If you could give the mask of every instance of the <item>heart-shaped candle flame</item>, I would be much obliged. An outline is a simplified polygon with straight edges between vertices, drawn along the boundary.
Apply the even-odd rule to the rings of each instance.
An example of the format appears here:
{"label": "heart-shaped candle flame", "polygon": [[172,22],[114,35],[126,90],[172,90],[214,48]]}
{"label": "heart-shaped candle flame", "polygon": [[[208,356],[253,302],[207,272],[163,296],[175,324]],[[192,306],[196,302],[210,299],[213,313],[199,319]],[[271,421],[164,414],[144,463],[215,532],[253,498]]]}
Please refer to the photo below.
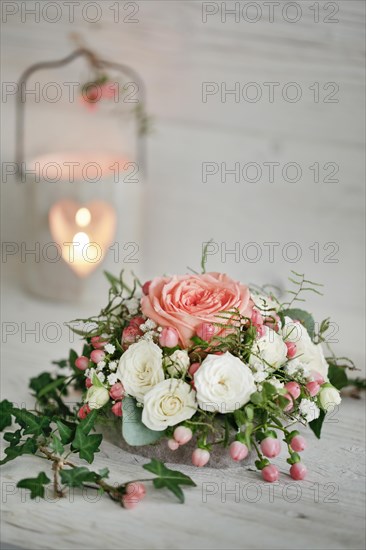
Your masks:
{"label": "heart-shaped candle flame", "polygon": [[71,200],[60,200],[49,210],[49,224],[51,233],[54,240],[61,248],[62,258],[79,277],[85,277],[98,267],[102,261],[114,237],[116,226],[116,214],[114,208],[104,201],[96,200],[82,206]]}

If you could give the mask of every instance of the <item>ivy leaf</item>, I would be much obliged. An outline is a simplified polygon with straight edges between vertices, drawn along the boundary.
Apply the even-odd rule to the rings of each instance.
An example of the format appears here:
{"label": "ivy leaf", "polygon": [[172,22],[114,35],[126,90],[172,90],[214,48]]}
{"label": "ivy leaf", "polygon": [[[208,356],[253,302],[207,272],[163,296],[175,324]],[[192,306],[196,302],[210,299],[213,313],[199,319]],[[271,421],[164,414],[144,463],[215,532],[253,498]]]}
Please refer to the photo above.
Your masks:
{"label": "ivy leaf", "polygon": [[57,420],[55,420],[59,433],[60,438],[62,444],[67,444],[71,442],[74,438],[76,429],[76,424],[72,423],[66,423],[65,421]]}
{"label": "ivy leaf", "polygon": [[345,387],[349,384],[349,382],[345,369],[334,364],[329,364],[328,376],[329,378],[330,383],[339,390]]}
{"label": "ivy leaf", "polygon": [[62,483],[70,487],[83,487],[83,483],[90,482],[95,483],[101,476],[94,472],[89,470],[87,467],[83,466],[69,469],[64,469],[60,471],[60,475]]}
{"label": "ivy leaf", "polygon": [[87,415],[87,417],[78,424],[77,429],[81,431],[86,435],[89,434],[89,433],[94,426],[96,419],[98,415],[98,411],[94,409],[92,412]]}
{"label": "ivy leaf", "polygon": [[3,437],[5,441],[9,442],[10,446],[17,446],[21,439],[21,436],[22,430],[20,429],[13,432],[6,432]]}
{"label": "ivy leaf", "polygon": [[12,424],[12,418],[13,404],[7,400],[5,399],[0,402],[0,431],[3,431],[4,429]]}
{"label": "ivy leaf", "polygon": [[311,338],[313,341],[315,330],[315,323],[313,318],[311,314],[310,314],[304,310],[296,308],[291,308],[293,309],[288,309],[283,311],[283,315],[289,317],[294,320],[298,320],[305,327]]}
{"label": "ivy leaf", "polygon": [[22,445],[11,445],[4,450],[6,457],[0,461],[0,465],[3,465],[10,461],[15,459],[20,456],[24,454],[35,454],[38,448],[37,442],[35,438],[31,437],[26,440]]}
{"label": "ivy leaf", "polygon": [[56,379],[52,380],[40,390],[38,394],[37,393],[37,398],[39,399],[48,394],[50,394],[55,391],[54,390],[59,388],[59,387],[64,385],[67,378],[68,377],[62,376],[58,376]]}
{"label": "ivy leaf", "polygon": [[64,452],[64,448],[60,439],[56,434],[53,434],[52,437],[52,441],[50,444],[51,449],[59,455],[62,455]]}
{"label": "ivy leaf", "polygon": [[51,419],[44,416],[37,416],[30,412],[25,409],[14,408],[13,413],[19,425],[24,428],[24,435],[31,434],[36,436],[43,435],[49,435],[51,431],[50,425]]}
{"label": "ivy leaf", "polygon": [[150,463],[144,465],[143,468],[157,475],[157,476],[153,481],[154,487],[158,489],[166,488],[172,492],[178,499],[182,503],[184,503],[184,494],[180,486],[181,485],[196,486],[193,480],[188,476],[176,470],[169,469],[161,462],[153,458]]}
{"label": "ivy leaf", "polygon": [[321,410],[320,409],[320,414],[318,418],[312,421],[308,424],[311,429],[317,438],[320,439],[321,431],[325,416],[325,412]]}
{"label": "ivy leaf", "polygon": [[99,447],[102,441],[103,437],[101,434],[97,434],[87,435],[84,433],[79,425],[76,432],[75,438],[72,443],[72,448],[79,451],[79,455],[81,459],[85,459],[88,463],[92,463],[94,459],[94,454],[99,451]]}
{"label": "ivy leaf", "polygon": [[63,360],[56,361],[52,361],[52,364],[56,365],[60,368],[62,369],[67,367],[68,365],[68,361],[65,359],[61,359]]}
{"label": "ivy leaf", "polygon": [[46,475],[44,472],[40,472],[36,478],[26,478],[18,482],[17,487],[20,488],[25,488],[31,490],[31,500],[37,497],[44,498],[45,488],[44,486],[49,483],[50,483],[50,479]]}
{"label": "ivy leaf", "polygon": [[152,444],[159,440],[165,432],[163,431],[152,431],[143,424],[141,419],[142,413],[142,407],[137,407],[136,402],[132,397],[125,396],[122,402],[122,409],[123,413],[122,418],[122,435],[127,444],[134,446],[140,446]]}

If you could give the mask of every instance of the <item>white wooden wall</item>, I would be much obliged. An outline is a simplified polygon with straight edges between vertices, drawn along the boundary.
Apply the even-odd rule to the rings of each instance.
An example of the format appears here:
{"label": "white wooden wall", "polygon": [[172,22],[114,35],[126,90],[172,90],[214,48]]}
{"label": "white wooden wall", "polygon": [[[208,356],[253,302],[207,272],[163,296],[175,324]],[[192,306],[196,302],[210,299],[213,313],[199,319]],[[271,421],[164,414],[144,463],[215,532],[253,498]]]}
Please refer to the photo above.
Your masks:
{"label": "white wooden wall", "polygon": [[[148,92],[148,109],[155,119],[154,132],[149,138],[149,176],[146,185],[146,205],[143,273],[147,276],[198,267],[203,242],[212,238],[222,250],[255,241],[262,248],[262,258],[254,263],[229,255],[224,262],[219,253],[210,257],[208,268],[226,271],[247,282],[272,282],[285,288],[288,271],[293,268],[326,285],[325,299],[314,298],[311,309],[320,316],[332,315],[340,324],[338,350],[362,362],[364,254],[364,2],[356,0],[318,3],[320,22],[314,22],[313,2],[301,0],[295,4],[303,11],[297,24],[286,21],[281,14],[284,8],[289,18],[295,15],[286,1],[281,0],[272,23],[268,21],[268,8],[261,0],[255,3],[262,12],[262,19],[253,24],[228,14],[226,22],[221,22],[221,11],[202,20],[202,2],[194,0],[162,1],[137,1],[136,24],[121,20],[134,8],[120,1],[121,22],[114,23],[112,7],[116,2],[98,1],[102,16],[95,24],[83,19],[81,10],[88,2],[75,6],[75,21],[70,24],[67,6],[60,0],[61,18],[57,23],[49,23],[41,14],[39,23],[30,14],[21,19],[23,3],[29,10],[36,2],[2,2],[3,6],[12,4],[19,12],[2,19],[2,78],[4,82],[15,82],[26,67],[34,62],[62,57],[72,51],[69,32],[79,32],[89,45],[105,57],[132,65],[145,79]],[[6,242],[27,240],[21,214],[25,208],[24,187],[2,182],[3,237]],[[258,183],[234,182],[232,177],[222,184],[218,175],[202,183],[202,162],[259,163],[264,174]],[[231,95],[222,103],[219,93],[202,102],[202,82],[215,82],[231,88],[238,82],[241,86],[254,81],[262,90],[263,98],[256,103],[240,100],[237,104]],[[14,97],[2,98],[2,160],[12,162],[14,153]],[[303,177],[296,183],[285,182],[281,176],[269,183],[264,162],[299,163]],[[322,166],[328,162],[339,164],[338,184],[322,182],[316,183],[309,167],[316,162]],[[35,139],[47,135],[48,111],[33,105],[38,120],[31,129]],[[301,247],[302,257],[296,264],[284,261],[281,252],[288,242],[296,242]],[[280,92],[288,82],[296,82],[302,91],[302,98],[296,103],[285,101]],[[334,88],[322,89],[330,81],[339,86],[336,103],[324,103],[324,97]],[[337,264],[324,261],[334,247],[323,250],[325,243],[335,243]],[[278,82],[273,103],[269,102],[266,82]],[[266,242],[278,242],[273,263],[269,261]],[[308,88],[317,82],[320,87],[320,102],[314,102],[314,91]],[[320,261],[314,261],[313,243],[320,243]],[[241,9],[248,9],[248,2],[237,2]],[[62,126],[57,138],[61,144],[64,130]],[[340,20],[335,23],[324,22],[326,17]],[[96,13],[90,8],[87,14],[90,19]],[[210,2],[212,10],[222,2]],[[332,5],[340,9],[332,16]],[[254,17],[254,11],[247,11],[248,17]],[[55,17],[50,7],[48,18]],[[236,2],[226,2],[228,9]]]}

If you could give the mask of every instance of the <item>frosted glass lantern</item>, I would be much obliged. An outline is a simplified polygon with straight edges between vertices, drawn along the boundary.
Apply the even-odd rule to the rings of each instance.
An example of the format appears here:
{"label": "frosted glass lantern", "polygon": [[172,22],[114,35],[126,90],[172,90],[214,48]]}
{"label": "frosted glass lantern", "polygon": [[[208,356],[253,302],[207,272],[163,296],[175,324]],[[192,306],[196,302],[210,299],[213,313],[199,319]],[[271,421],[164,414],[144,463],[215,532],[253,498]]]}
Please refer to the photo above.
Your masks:
{"label": "frosted glass lantern", "polygon": [[139,271],[141,259],[139,253],[142,234],[142,175],[145,169],[144,104],[144,88],[141,79],[130,67],[101,59],[88,49],[82,47],[64,59],[36,64],[25,71],[19,81],[17,104],[17,141],[16,157],[20,182],[24,185],[27,217],[27,247],[35,250],[35,255],[27,255],[24,272],[26,285],[31,292],[49,299],[68,300],[93,297],[102,283],[102,268],[117,273],[124,267]]}

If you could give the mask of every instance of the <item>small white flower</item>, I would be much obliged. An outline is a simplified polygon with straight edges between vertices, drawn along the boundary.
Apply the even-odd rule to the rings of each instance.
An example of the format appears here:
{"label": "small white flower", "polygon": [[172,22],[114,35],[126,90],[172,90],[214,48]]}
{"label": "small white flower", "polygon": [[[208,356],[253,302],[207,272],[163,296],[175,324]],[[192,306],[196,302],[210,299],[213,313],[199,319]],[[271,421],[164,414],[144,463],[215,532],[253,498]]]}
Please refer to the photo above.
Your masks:
{"label": "small white flower", "polygon": [[93,369],[88,368],[88,370],[87,368],[84,372],[84,374],[86,378],[90,378],[91,377],[90,374]]}
{"label": "small white flower", "polygon": [[98,372],[96,375],[100,382],[103,383],[105,380],[105,376],[103,372]]}
{"label": "small white flower", "polygon": [[290,361],[287,364],[284,368],[285,371],[289,376],[303,379],[305,380],[310,377],[310,371],[307,364],[303,363],[300,359],[294,359]]}
{"label": "small white flower", "polygon": [[180,376],[185,375],[190,365],[190,361],[188,353],[186,350],[176,350],[173,354],[169,356],[164,358],[163,363],[164,367],[167,368],[168,373],[172,377]]}
{"label": "small white flower", "polygon": [[101,371],[106,365],[106,362],[104,361],[99,361],[97,364],[97,371]]}
{"label": "small white flower", "polygon": [[127,308],[131,316],[132,315],[136,315],[138,312],[140,303],[138,299],[136,298],[132,298],[125,301],[124,304]]}
{"label": "small white flower", "polygon": [[115,371],[117,369],[118,363],[115,361],[110,361],[109,364],[109,368],[111,371]]}
{"label": "small white flower", "polygon": [[118,375],[117,377],[116,373],[112,373],[108,375],[107,379],[109,384],[113,386],[114,384],[118,382]]}
{"label": "small white flower", "polygon": [[315,403],[315,402],[309,399],[303,398],[300,403],[299,408],[300,413],[308,423],[319,417],[320,411],[318,407]]}
{"label": "small white flower", "polygon": [[262,382],[269,376],[269,372],[267,367],[268,366],[263,363],[257,360],[253,366],[252,373],[253,371],[253,377],[256,383],[258,383]]}
{"label": "small white flower", "polygon": [[139,339],[144,340],[150,342],[152,342],[155,336],[156,336],[156,332],[152,330],[151,331],[145,332],[145,334]]}
{"label": "small white flower", "polygon": [[112,354],[114,353],[116,348],[114,348],[116,347],[112,344],[109,343],[104,346],[104,349],[107,353]]}

